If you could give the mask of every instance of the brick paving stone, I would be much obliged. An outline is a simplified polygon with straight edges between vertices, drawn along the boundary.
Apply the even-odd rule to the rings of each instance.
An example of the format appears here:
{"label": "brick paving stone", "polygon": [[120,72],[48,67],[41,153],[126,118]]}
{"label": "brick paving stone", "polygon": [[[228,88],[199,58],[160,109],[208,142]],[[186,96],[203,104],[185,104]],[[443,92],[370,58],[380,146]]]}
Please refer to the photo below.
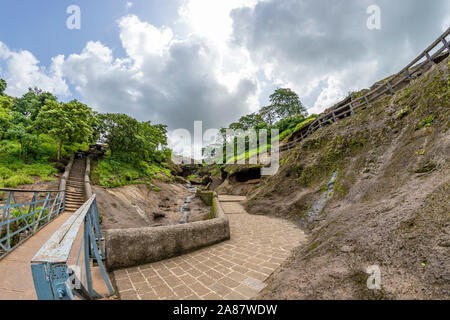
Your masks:
{"label": "brick paving stone", "polygon": [[140,283],[134,284],[134,286],[136,290],[139,295],[151,292],[153,292],[152,288],[147,282],[144,282]]}
{"label": "brick paving stone", "polygon": [[202,275],[203,273],[200,271],[196,269],[193,268],[187,271],[188,276],[189,275],[195,278],[196,278]]}
{"label": "brick paving stone", "polygon": [[267,276],[261,273],[253,271],[250,271],[245,274],[248,275],[250,277],[257,279],[261,281],[263,281],[267,279]]}
{"label": "brick paving stone", "polygon": [[169,297],[173,295],[174,294],[170,287],[169,287],[166,285],[160,285],[162,286],[153,287],[154,290],[157,296],[161,298]]}
{"label": "brick paving stone", "polygon": [[214,283],[215,281],[210,277],[206,275],[203,275],[196,279],[200,282],[205,285],[210,285]]}
{"label": "brick paving stone", "polygon": [[121,279],[117,280],[116,278],[116,284],[119,291],[125,291],[133,288],[132,284],[130,280],[131,279],[125,278],[127,279]]}
{"label": "brick paving stone", "polygon": [[150,286],[155,287],[160,286],[165,284],[165,281],[163,279],[158,276],[154,276],[146,279]]}
{"label": "brick paving stone", "polygon": [[230,293],[231,293],[231,289],[217,282],[210,286],[207,286],[214,292],[220,296],[223,297]]}
{"label": "brick paving stone", "polygon": [[134,283],[144,282],[145,280],[144,276],[140,273],[134,273],[129,275],[130,280]]}
{"label": "brick paving stone", "polygon": [[157,276],[157,274],[155,270],[151,269],[145,269],[141,271],[141,273],[145,278],[149,278],[153,276]]}
{"label": "brick paving stone", "polygon": [[172,291],[179,297],[183,299],[184,298],[186,298],[194,294],[194,292],[187,286],[183,284],[179,285],[179,286],[172,288]]}
{"label": "brick paving stone", "polygon": [[176,267],[171,269],[172,273],[173,273],[178,276],[180,276],[186,273],[185,272],[185,271],[179,267]]}
{"label": "brick paving stone", "polygon": [[234,291],[232,291],[232,292],[223,297],[226,300],[245,300],[248,299],[244,296]]}
{"label": "brick paving stone", "polygon": [[113,272],[114,277],[116,280],[121,279],[126,279],[128,278],[128,274],[125,269],[121,269],[123,270],[117,270]]}
{"label": "brick paving stone", "polygon": [[141,295],[140,296],[142,300],[158,300],[158,296],[155,293],[151,292],[150,293],[146,293]]}
{"label": "brick paving stone", "polygon": [[123,300],[139,300],[139,296],[138,295],[135,291],[127,291],[120,294],[120,299]]}
{"label": "brick paving stone", "polygon": [[198,281],[195,278],[189,275],[184,275],[178,278],[181,279],[185,284],[190,285],[195,283]]}
{"label": "brick paving stone", "polygon": [[183,283],[180,278],[179,278],[175,276],[167,276],[166,278],[165,276],[163,280],[170,286],[173,287],[179,285]]}
{"label": "brick paving stone", "polygon": [[210,271],[206,271],[205,274],[212,278],[214,280],[218,280],[224,277],[224,275],[223,275],[218,272],[214,270],[208,270]]}
{"label": "brick paving stone", "polygon": [[238,282],[241,282],[248,278],[249,277],[245,275],[235,271],[234,271],[228,275],[227,276],[232,279]]}
{"label": "brick paving stone", "polygon": [[239,282],[237,282],[234,280],[228,277],[225,277],[221,279],[220,278],[219,283],[220,283],[225,286],[232,289],[235,288],[239,285]]}
{"label": "brick paving stone", "polygon": [[210,294],[206,294],[208,295],[201,297],[205,300],[221,300],[219,299],[223,298],[215,293],[208,293]]}
{"label": "brick paving stone", "polygon": [[114,271],[115,282],[122,299],[141,299],[145,300],[164,299],[181,299],[185,300],[202,299],[208,300],[227,299],[241,300],[254,298],[265,286],[264,282],[289,256],[292,250],[306,240],[305,234],[291,222],[277,218],[247,214],[245,211],[238,213],[227,212],[228,208],[232,211],[243,206],[227,197],[229,206],[222,206],[230,221],[231,240],[227,241],[184,255],[167,260],[121,270]]}
{"label": "brick paving stone", "polygon": [[126,269],[126,270],[128,274],[139,273],[139,267],[137,266],[133,267],[131,267]]}
{"label": "brick paving stone", "polygon": [[256,290],[247,286],[243,284],[241,284],[234,290],[248,299],[250,299],[257,295],[259,292],[259,290]]}
{"label": "brick paving stone", "polygon": [[211,290],[207,288],[203,285],[198,282],[190,286],[190,289],[196,293],[197,295],[202,296],[203,296],[211,292]]}

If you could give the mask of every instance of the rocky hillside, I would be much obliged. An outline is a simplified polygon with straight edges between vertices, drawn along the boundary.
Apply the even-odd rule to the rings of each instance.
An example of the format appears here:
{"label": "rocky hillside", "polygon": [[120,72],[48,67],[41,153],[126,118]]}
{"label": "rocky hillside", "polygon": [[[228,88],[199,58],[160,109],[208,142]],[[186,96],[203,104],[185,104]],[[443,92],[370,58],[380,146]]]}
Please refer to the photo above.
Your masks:
{"label": "rocky hillside", "polygon": [[[368,299],[372,298],[395,299],[450,299],[450,169],[448,160],[450,155],[450,98],[449,57],[428,72],[394,95],[385,96],[369,108],[359,111],[356,115],[320,129],[299,144],[297,148],[283,154],[278,174],[264,180],[248,194],[247,210],[253,214],[281,216],[298,220],[303,228],[309,231],[311,240],[307,246],[298,249],[292,259],[273,275],[268,286],[259,298],[273,299]],[[366,268],[371,265],[378,265],[381,270],[381,290],[368,290]]]}

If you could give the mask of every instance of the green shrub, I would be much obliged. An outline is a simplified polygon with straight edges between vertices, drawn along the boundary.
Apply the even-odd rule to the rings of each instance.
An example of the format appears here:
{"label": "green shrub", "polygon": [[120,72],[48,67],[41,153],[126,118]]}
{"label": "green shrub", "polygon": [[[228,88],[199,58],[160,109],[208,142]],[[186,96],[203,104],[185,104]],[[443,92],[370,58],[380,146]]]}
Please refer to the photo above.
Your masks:
{"label": "green shrub", "polygon": [[402,119],[409,114],[410,111],[409,108],[405,108],[401,109],[398,113],[397,112],[396,119]]}
{"label": "green shrub", "polygon": [[434,117],[432,114],[424,119],[417,125],[416,130],[419,130],[425,127],[429,127],[433,124],[434,118]]}
{"label": "green shrub", "polygon": [[3,182],[5,187],[10,188],[14,188],[20,185],[31,184],[35,181],[31,178],[26,176],[19,175],[15,175],[15,176],[10,177]]}
{"label": "green shrub", "polygon": [[158,177],[159,174],[172,178],[170,170],[154,163],[150,163],[143,161],[139,161],[135,163],[129,163],[115,157],[107,156],[106,158],[97,162],[93,167],[91,177],[94,182],[102,186],[109,188],[121,187],[128,185],[149,183],[153,179],[162,177]]}

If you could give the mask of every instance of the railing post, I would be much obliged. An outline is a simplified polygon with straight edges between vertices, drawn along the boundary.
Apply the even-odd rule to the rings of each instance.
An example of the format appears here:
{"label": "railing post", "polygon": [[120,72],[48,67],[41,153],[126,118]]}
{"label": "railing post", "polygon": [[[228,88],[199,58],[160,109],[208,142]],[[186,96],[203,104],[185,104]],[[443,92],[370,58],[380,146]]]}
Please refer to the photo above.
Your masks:
{"label": "railing post", "polygon": [[368,98],[366,94],[364,97],[364,99],[368,107],[370,107],[370,103]]}
{"label": "railing post", "polygon": [[444,45],[447,49],[449,52],[450,50],[450,46],[448,42],[447,42],[445,38],[442,38],[442,41]]}
{"label": "railing post", "polygon": [[409,81],[412,81],[412,78],[408,68],[407,69],[406,67],[405,72]]}
{"label": "railing post", "polygon": [[90,295],[93,296],[94,292],[92,282],[90,267],[90,249],[91,245],[89,235],[89,225],[88,214],[84,219],[83,242],[84,240],[84,258],[85,270],[87,289]]}
{"label": "railing post", "polygon": [[428,61],[433,65],[437,64],[431,59],[431,57],[428,52],[425,52],[425,55]]}
{"label": "railing post", "polygon": [[11,191],[8,197],[6,212],[6,222],[7,220],[6,229],[6,246],[8,252],[11,248],[10,229],[10,225],[11,207],[11,200],[13,196]]}
{"label": "railing post", "polygon": [[68,269],[66,264],[39,263],[41,264],[32,264],[31,267],[36,294],[39,300],[72,300],[73,296],[71,290],[67,287],[68,275]]}
{"label": "railing post", "polygon": [[[102,258],[99,254],[96,241],[95,240],[95,236],[91,219],[92,219],[92,211],[86,215],[86,220],[88,223],[89,228],[88,230],[89,236],[91,240],[90,246],[95,246],[94,249],[94,254],[106,285],[107,285],[110,294],[113,295],[114,291],[112,287],[108,277],[106,273],[106,270],[103,263]],[[101,242],[100,238],[98,242]]]}
{"label": "railing post", "polygon": [[337,121],[336,116],[334,111],[333,110],[332,115],[333,120],[336,124]]}
{"label": "railing post", "polygon": [[36,215],[35,217],[36,207],[36,203],[38,192],[34,192],[32,200],[32,204],[30,204],[30,206],[28,214],[29,214],[33,213],[32,220],[32,225],[34,225],[36,221]]}
{"label": "railing post", "polygon": [[394,93],[393,89],[389,81],[388,82],[387,80],[386,85],[388,89],[391,94],[395,94]]}
{"label": "railing post", "polygon": [[350,106],[351,115],[354,116],[355,114],[354,110],[353,105],[352,103],[349,104]]}
{"label": "railing post", "polygon": [[92,209],[93,223],[96,235],[96,237],[98,240],[98,245],[100,249],[102,260],[106,259],[106,256],[101,239],[101,228],[99,219],[97,203],[96,204],[96,199],[95,199],[92,205]]}

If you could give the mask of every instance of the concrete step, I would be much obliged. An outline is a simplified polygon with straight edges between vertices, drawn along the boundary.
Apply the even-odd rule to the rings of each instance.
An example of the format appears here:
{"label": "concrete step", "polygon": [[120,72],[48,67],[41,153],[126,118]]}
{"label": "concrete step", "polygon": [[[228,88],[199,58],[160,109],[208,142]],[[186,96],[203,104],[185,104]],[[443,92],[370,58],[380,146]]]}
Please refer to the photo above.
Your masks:
{"label": "concrete step", "polygon": [[68,180],[67,185],[72,186],[83,186],[84,184],[85,183],[77,182],[69,181]]}
{"label": "concrete step", "polygon": [[76,197],[66,197],[66,201],[80,201],[84,200],[84,197],[82,196],[78,196]]}

